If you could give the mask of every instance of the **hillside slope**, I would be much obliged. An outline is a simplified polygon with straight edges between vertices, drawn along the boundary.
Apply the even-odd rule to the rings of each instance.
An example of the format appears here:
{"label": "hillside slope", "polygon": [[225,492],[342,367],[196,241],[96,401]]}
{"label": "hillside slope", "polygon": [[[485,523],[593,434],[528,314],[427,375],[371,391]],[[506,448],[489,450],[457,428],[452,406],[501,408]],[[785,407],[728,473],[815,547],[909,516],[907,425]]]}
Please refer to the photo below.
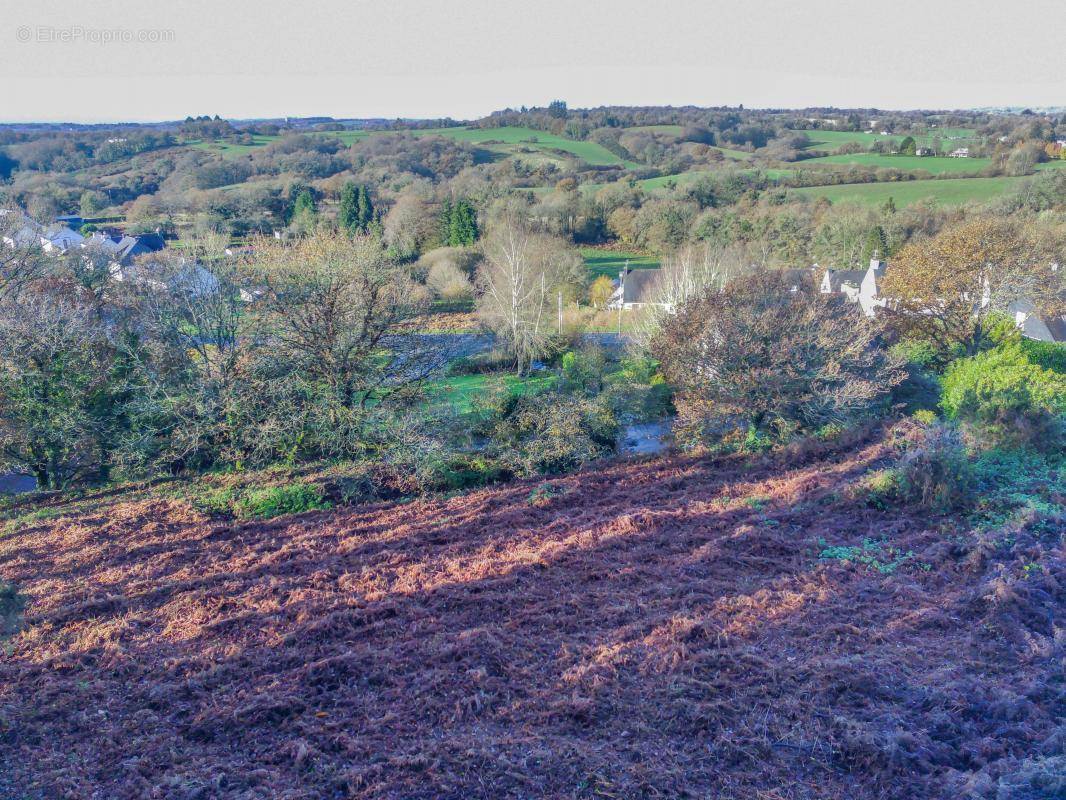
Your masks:
{"label": "hillside slope", "polygon": [[[675,458],[641,464],[614,464],[553,481],[530,502],[536,482],[522,482],[456,497],[252,522],[212,521],[176,500],[106,498],[57,520],[31,523],[0,540],[0,576],[26,595],[24,629],[6,642],[0,678],[0,798],[565,798],[574,797],[919,798],[995,797],[995,784],[1026,787],[1063,764],[1063,611],[1066,566],[1061,547],[1021,528],[1005,550],[965,533],[952,520],[868,507],[848,498],[847,486],[892,453],[885,433],[848,448],[792,462]],[[881,542],[876,565],[819,557],[829,546],[861,545],[866,538]],[[1035,549],[1042,549],[1044,571],[1016,577]]]}

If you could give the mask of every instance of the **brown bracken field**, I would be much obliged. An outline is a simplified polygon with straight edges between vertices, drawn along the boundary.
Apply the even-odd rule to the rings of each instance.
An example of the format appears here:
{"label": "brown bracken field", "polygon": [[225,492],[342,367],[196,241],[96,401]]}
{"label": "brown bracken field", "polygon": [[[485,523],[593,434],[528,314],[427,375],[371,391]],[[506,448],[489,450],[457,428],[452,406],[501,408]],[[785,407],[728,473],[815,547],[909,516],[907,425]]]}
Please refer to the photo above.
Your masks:
{"label": "brown bracken field", "polygon": [[[463,798],[995,798],[1029,772],[1066,765],[1066,687],[1064,683],[1066,564],[1061,543],[1019,527],[1006,550],[952,518],[863,504],[847,491],[860,475],[892,456],[892,431],[876,431],[850,444],[760,458],[673,457],[647,462],[614,462],[547,482],[518,482],[460,495],[243,522],[205,516],[183,501],[149,493],[99,495],[9,528],[0,541],[0,579],[19,591],[20,626],[0,642],[0,799]],[[891,562],[820,558],[828,546],[859,546],[872,539]],[[1038,550],[1044,569],[1022,578],[1018,566]]]}

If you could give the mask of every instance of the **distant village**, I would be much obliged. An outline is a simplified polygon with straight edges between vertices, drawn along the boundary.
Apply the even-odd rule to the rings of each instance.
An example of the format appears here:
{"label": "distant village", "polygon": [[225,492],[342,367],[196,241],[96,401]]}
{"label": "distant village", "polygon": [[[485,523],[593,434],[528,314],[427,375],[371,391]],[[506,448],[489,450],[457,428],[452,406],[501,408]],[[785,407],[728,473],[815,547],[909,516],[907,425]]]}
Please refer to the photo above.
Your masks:
{"label": "distant village", "polygon": [[[786,271],[793,284],[793,292],[814,285],[821,294],[837,297],[843,302],[857,304],[867,317],[875,317],[879,310],[892,307],[892,299],[882,293],[883,278],[890,267],[889,263],[874,256],[866,269],[846,270],[820,267],[817,263],[808,269],[795,269]],[[615,282],[616,287],[608,306],[612,309],[636,309],[658,302],[657,285],[662,269],[624,269]],[[1066,343],[1066,315],[1059,316],[1043,315],[1032,301],[1022,299],[1012,303],[1008,310],[1022,335],[1033,340]],[[982,301],[986,306],[990,299],[986,297]]]}
{"label": "distant village", "polygon": [[[218,287],[218,281],[201,263],[181,257],[178,272],[169,271],[166,283],[158,279],[151,256],[165,250],[165,240],[159,233],[151,233],[134,236],[94,230],[85,236],[73,229],[82,226],[85,220],[76,216],[60,216],[50,225],[44,225],[17,211],[0,209],[0,215],[21,214],[23,223],[2,239],[8,247],[40,246],[43,251],[63,253],[79,248],[96,248],[107,255],[109,272],[115,281],[134,281],[174,290],[179,283],[183,291],[208,292]],[[785,271],[793,282],[793,291],[814,286],[821,294],[837,297],[843,302],[857,304],[865,316],[873,318],[881,309],[892,308],[892,299],[882,293],[882,283],[890,264],[875,255],[866,269],[840,269],[820,267],[817,263],[806,269],[793,269]],[[611,310],[631,310],[658,304],[657,286],[662,270],[658,268],[626,268],[620,272],[607,306]],[[1009,309],[1021,334],[1033,340],[1066,343],[1066,316],[1043,315],[1033,302],[1023,299],[1013,302]],[[251,301],[254,297],[242,290],[242,300]]]}
{"label": "distant village", "polygon": [[159,232],[133,236],[118,232],[92,231],[85,235],[74,229],[82,227],[85,221],[79,216],[60,216],[51,224],[45,225],[16,210],[0,209],[0,216],[16,214],[21,218],[2,238],[5,245],[12,248],[40,247],[43,252],[61,254],[79,250],[93,250],[105,256],[109,273],[115,281],[134,281],[146,284],[157,284],[159,288],[177,288],[178,283],[185,291],[204,292],[217,288],[218,282],[208,270],[194,260],[179,257],[179,270],[167,270],[168,278],[164,283],[158,277],[162,272],[150,257],[165,250],[165,240]]}

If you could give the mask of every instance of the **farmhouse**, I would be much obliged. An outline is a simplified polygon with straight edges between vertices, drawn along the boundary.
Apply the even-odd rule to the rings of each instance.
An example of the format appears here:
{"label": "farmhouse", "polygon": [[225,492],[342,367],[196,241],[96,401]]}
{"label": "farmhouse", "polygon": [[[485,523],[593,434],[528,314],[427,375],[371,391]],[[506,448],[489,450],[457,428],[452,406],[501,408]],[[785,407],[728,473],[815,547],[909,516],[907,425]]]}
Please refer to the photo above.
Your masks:
{"label": "farmhouse", "polygon": [[608,308],[615,310],[620,308],[627,309],[641,308],[648,304],[656,304],[655,293],[661,270],[657,269],[637,269],[627,268],[619,273],[619,277],[615,284],[615,289],[608,304]]}
{"label": "farmhouse", "polygon": [[961,147],[956,149],[949,153],[949,157],[956,158],[970,158],[970,151],[968,147]]}
{"label": "farmhouse", "polygon": [[7,234],[3,238],[4,244],[11,248],[20,247],[39,247],[46,252],[65,252],[70,249],[82,245],[84,237],[68,228],[60,226],[54,226],[46,228],[27,216],[23,216],[23,224]]}
{"label": "farmhouse", "polygon": [[932,148],[926,147],[917,147],[915,151],[915,155],[919,157],[927,157],[934,156],[935,154]]}
{"label": "farmhouse", "polygon": [[843,294],[850,302],[857,302],[861,285],[865,272],[861,270],[846,270],[826,269],[820,283],[820,293],[825,294]]}

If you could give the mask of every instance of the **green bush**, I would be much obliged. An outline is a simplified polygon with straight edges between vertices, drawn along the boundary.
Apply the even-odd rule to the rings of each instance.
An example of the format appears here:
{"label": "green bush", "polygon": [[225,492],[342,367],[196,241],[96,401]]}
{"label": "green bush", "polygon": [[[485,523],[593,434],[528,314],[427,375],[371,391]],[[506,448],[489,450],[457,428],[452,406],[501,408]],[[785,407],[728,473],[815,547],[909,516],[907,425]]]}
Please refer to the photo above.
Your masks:
{"label": "green bush", "polygon": [[980,426],[989,441],[1019,441],[1055,446],[1061,431],[1062,415],[1066,414],[1066,375],[1052,371],[1030,361],[1015,341],[955,362],[947,370],[942,381],[941,407],[948,419],[959,420]]}
{"label": "green bush", "polygon": [[912,414],[912,418],[917,422],[923,425],[931,425],[935,424],[937,420],[937,416],[934,411],[927,409],[918,409]]}
{"label": "green bush", "polygon": [[438,468],[438,482],[441,489],[456,490],[484,486],[506,480],[510,475],[508,470],[496,460],[478,455],[462,454],[447,458]]}
{"label": "green bush", "polygon": [[286,514],[301,513],[306,511],[328,509],[331,505],[324,497],[321,488],[303,483],[296,483],[285,486],[274,487],[251,491],[237,503],[237,511],[241,516],[261,518],[271,518]]}
{"label": "green bush", "polygon": [[921,340],[905,340],[890,347],[890,353],[903,361],[906,377],[893,389],[892,398],[894,403],[901,404],[908,413],[935,408],[940,398],[940,387],[935,374],[941,365],[941,353],[928,342]]}
{"label": "green bush", "polygon": [[887,509],[894,501],[902,496],[903,479],[899,470],[894,468],[875,470],[865,475],[857,482],[852,493],[855,498],[870,506],[881,509]]}
{"label": "green bush", "polygon": [[598,348],[590,348],[582,351],[569,351],[563,354],[560,360],[560,388],[563,392],[593,396],[599,394],[603,388],[606,369],[606,360],[602,350]]}
{"label": "green bush", "polygon": [[1054,342],[1046,342],[1023,338],[1018,343],[1021,350],[1030,362],[1059,374],[1066,374],[1066,345]]}
{"label": "green bush", "polygon": [[233,487],[221,487],[207,490],[195,495],[191,498],[193,505],[200,510],[209,514],[225,514],[232,513],[237,497],[236,492]]}
{"label": "green bush", "polygon": [[618,370],[606,376],[604,395],[616,418],[625,422],[636,423],[657,420],[673,413],[673,393],[659,369],[658,361],[648,358],[623,359]]}

